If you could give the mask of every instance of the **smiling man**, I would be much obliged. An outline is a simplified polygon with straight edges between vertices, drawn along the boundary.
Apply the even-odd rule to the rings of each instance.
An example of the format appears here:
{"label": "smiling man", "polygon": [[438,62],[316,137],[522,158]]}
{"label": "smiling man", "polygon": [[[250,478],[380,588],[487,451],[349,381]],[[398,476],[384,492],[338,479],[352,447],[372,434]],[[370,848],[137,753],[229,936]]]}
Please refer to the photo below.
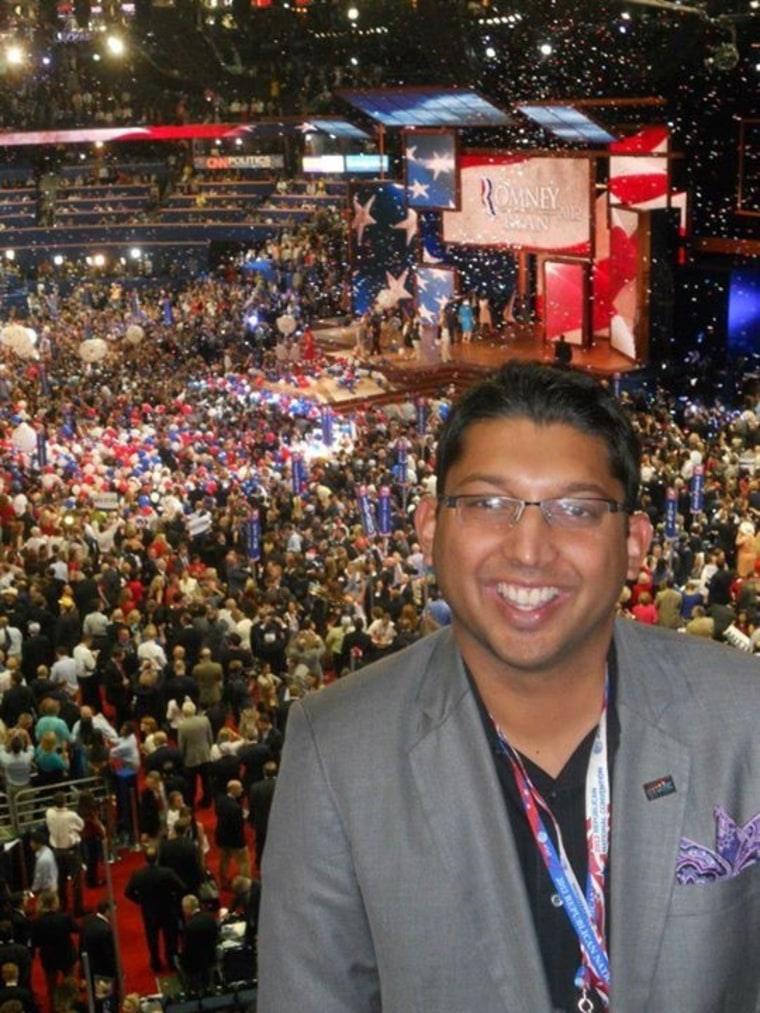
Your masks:
{"label": "smiling man", "polygon": [[512,363],[464,395],[441,432],[437,453],[437,499],[422,499],[416,514],[417,536],[452,612],[451,626],[292,708],[263,869],[259,1010],[408,1013],[541,1013],[611,1009],[618,1013],[680,1009],[695,1013],[760,1010],[760,975],[742,955],[760,943],[760,738],[756,733],[760,686],[756,662],[717,646],[613,618],[623,583],[635,578],[651,540],[650,521],[636,510],[640,453],[629,418],[591,377],[536,364]]}

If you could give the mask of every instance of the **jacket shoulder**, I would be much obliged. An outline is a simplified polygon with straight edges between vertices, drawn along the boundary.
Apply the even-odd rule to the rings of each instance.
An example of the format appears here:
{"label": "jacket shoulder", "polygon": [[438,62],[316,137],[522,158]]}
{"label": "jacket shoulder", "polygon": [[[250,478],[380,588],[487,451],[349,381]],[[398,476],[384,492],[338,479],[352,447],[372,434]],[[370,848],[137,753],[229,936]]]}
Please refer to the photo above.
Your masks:
{"label": "jacket shoulder", "polygon": [[431,634],[390,656],[382,659],[353,675],[346,676],[323,690],[300,701],[307,720],[314,730],[339,738],[386,724],[397,730],[421,719],[422,698],[443,699],[458,677],[458,652],[450,627]]}

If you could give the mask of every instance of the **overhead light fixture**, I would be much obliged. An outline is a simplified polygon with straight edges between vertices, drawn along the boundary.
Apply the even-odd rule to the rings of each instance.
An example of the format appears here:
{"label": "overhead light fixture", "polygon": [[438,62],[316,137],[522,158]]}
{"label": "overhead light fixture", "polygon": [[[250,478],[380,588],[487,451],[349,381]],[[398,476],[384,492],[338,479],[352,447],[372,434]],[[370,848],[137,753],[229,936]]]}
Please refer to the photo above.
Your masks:
{"label": "overhead light fixture", "polygon": [[713,67],[718,70],[726,72],[735,69],[739,63],[740,57],[738,48],[734,42],[724,42],[713,47],[708,51],[708,55],[705,60],[706,66]]}
{"label": "overhead light fixture", "polygon": [[25,54],[23,49],[17,45],[10,45],[6,50],[6,59],[9,65],[18,66],[24,63],[25,59]]}

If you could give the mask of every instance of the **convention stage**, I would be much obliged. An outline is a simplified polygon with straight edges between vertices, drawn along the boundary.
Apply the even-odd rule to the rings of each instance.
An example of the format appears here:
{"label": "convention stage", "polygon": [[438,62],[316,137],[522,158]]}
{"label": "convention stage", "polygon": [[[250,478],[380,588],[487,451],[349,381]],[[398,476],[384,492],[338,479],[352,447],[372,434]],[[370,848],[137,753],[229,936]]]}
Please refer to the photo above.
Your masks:
{"label": "convention stage", "polygon": [[[424,334],[419,357],[410,357],[408,350],[397,346],[384,348],[380,356],[361,359],[350,384],[346,384],[345,374],[335,378],[324,374],[308,383],[312,390],[302,392],[340,408],[352,407],[357,401],[388,402],[410,394],[427,394],[452,385],[458,389],[467,387],[482,375],[513,359],[553,362],[553,345],[544,341],[540,328],[533,325],[512,324],[481,339],[451,345],[451,362],[441,363],[439,348],[434,342],[432,332]],[[606,340],[599,340],[590,348],[573,347],[573,367],[587,371],[601,379],[611,379],[617,374],[626,374],[642,369],[641,365],[614,351]],[[357,362],[356,324],[344,324],[334,321],[326,321],[313,327],[318,349],[331,363]]]}

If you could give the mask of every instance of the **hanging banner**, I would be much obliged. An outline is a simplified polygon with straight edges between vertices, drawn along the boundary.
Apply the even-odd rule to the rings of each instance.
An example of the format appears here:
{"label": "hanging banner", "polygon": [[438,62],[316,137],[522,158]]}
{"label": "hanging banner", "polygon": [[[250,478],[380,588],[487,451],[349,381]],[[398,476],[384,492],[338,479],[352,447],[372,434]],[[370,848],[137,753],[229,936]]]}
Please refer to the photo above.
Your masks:
{"label": "hanging banner", "polygon": [[41,394],[46,397],[50,395],[51,392],[49,380],[46,367],[44,363],[41,363],[39,367],[39,377]]}
{"label": "hanging banner", "polygon": [[261,557],[261,528],[260,515],[258,510],[254,510],[248,519],[246,526],[246,537],[248,557],[250,561],[258,561]]}
{"label": "hanging banner", "polygon": [[417,431],[420,435],[424,435],[426,428],[426,403],[424,398],[420,397],[416,399],[416,411]]}
{"label": "hanging banner", "polygon": [[401,437],[396,441],[395,450],[396,462],[392,469],[395,478],[401,484],[406,484],[407,478],[409,443],[405,438]]}
{"label": "hanging banner", "polygon": [[372,537],[377,533],[374,514],[366,486],[362,485],[357,487],[357,505],[359,510],[360,518],[365,535]]}
{"label": "hanging banner", "polygon": [[325,446],[330,447],[333,445],[333,414],[330,405],[324,405],[321,410],[322,436],[323,442]]}
{"label": "hanging banner", "polygon": [[305,460],[301,454],[293,454],[291,461],[291,466],[292,488],[294,495],[300,496],[306,487],[308,480],[308,474]]}
{"label": "hanging banner", "polygon": [[391,489],[387,486],[380,486],[378,494],[378,526],[379,534],[384,537],[390,536],[392,530],[391,513]]}
{"label": "hanging banner", "polygon": [[666,495],[665,537],[669,539],[675,539],[677,536],[677,495],[676,490],[668,487]]}
{"label": "hanging banner", "polygon": [[704,504],[704,467],[701,465],[697,465],[694,470],[690,485],[690,505],[692,514],[698,514],[702,512]]}
{"label": "hanging banner", "polygon": [[45,432],[41,430],[37,432],[36,437],[37,452],[38,464],[40,468],[46,467],[48,463],[47,448],[47,437]]}

